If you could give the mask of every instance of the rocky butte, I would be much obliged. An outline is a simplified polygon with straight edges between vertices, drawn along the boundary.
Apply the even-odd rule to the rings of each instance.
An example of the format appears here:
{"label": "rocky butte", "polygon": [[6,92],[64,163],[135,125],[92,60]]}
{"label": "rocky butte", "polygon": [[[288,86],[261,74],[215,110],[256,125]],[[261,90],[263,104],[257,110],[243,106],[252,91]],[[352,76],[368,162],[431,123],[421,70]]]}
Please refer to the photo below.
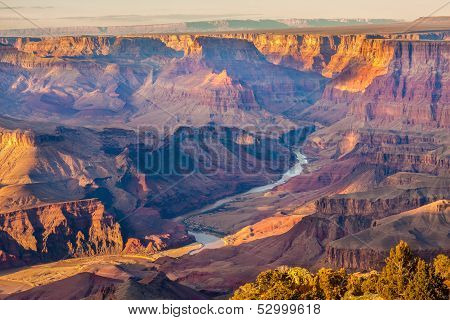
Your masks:
{"label": "rocky butte", "polygon": [[9,212],[0,213],[0,254],[2,268],[18,266],[30,263],[90,255],[119,253],[122,248],[122,238],[119,225],[114,220],[112,216],[106,213],[103,205],[97,200],[82,200],[72,202],[60,203]]}

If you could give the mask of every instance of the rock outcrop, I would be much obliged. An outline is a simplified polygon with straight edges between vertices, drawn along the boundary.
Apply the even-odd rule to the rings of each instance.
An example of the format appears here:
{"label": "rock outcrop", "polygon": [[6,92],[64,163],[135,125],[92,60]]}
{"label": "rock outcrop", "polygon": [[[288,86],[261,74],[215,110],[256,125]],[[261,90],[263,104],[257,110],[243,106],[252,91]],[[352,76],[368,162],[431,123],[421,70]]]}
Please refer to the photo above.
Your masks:
{"label": "rock outcrop", "polygon": [[29,264],[66,258],[105,254],[112,254],[121,252],[123,244],[120,227],[114,220],[113,216],[107,213],[103,205],[97,200],[82,200],[72,202],[49,204],[44,206],[8,212],[0,213],[0,248],[2,260],[0,268],[6,268],[22,264]]}
{"label": "rock outcrop", "polygon": [[425,190],[402,191],[394,189],[384,189],[378,189],[365,193],[347,194],[321,198],[316,202],[317,212],[322,214],[333,215],[331,214],[348,215],[362,215],[377,218],[394,215],[406,210],[416,208],[428,203],[432,202],[438,199],[447,197],[447,194],[432,193],[427,195]]}
{"label": "rock outcrop", "polygon": [[182,224],[174,221],[161,219],[159,211],[149,208],[140,208],[130,214],[130,216],[123,220],[122,225],[126,233],[129,237],[126,242],[124,248],[123,253],[128,254],[153,254],[165,250],[180,247],[195,242],[195,238],[187,233],[186,227]]}

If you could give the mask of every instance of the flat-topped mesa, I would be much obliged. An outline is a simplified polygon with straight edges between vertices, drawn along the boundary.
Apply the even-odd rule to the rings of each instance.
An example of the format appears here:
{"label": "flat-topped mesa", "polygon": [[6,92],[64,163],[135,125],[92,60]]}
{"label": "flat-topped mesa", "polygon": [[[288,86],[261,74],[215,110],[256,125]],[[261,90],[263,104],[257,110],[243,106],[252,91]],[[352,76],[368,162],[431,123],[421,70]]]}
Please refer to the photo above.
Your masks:
{"label": "flat-topped mesa", "polygon": [[[183,52],[184,56],[201,56],[203,52],[202,40],[215,38],[228,39],[240,39],[252,43],[270,62],[303,71],[314,71],[320,73],[325,77],[331,78],[345,70],[346,74],[335,82],[333,87],[343,91],[358,92],[364,91],[374,78],[387,73],[387,68],[394,55],[396,44],[389,40],[392,36],[378,36],[356,35],[329,36],[309,34],[305,35],[265,33],[224,33],[222,34],[200,35],[189,34],[179,35],[154,35],[139,37],[99,37],[94,36],[43,38],[5,38],[4,42],[14,45],[19,51],[35,54],[42,57],[49,57],[107,55],[114,53],[114,47],[120,46],[123,42],[132,43],[137,42],[141,45],[151,39],[164,43],[167,47],[179,52]],[[149,43],[144,45],[157,47],[159,43]]]}
{"label": "flat-topped mesa", "polygon": [[299,35],[293,34],[259,33],[225,33],[223,34],[212,34],[207,36],[193,35],[173,35],[151,36],[162,41],[168,46],[176,50],[185,52],[185,56],[200,56],[202,52],[201,39],[215,38],[230,39],[240,39],[252,43],[259,52],[270,62],[303,71],[314,71],[320,73],[325,77],[330,78],[340,73],[350,65],[356,70],[359,66],[365,68],[358,74],[359,80],[354,78],[353,83],[342,79],[338,86],[343,90],[349,90],[353,92],[363,91],[375,77],[387,73],[387,67],[393,56],[393,45],[382,36],[373,37],[362,35],[327,36],[314,34]]}
{"label": "flat-topped mesa", "polygon": [[93,199],[51,204],[32,208],[3,213],[0,213],[0,269],[22,264],[29,264],[60,259],[70,257],[90,256],[100,254],[112,254],[121,252],[123,243],[119,225],[114,220],[113,216],[107,213],[103,205],[100,201]]}
{"label": "flat-topped mesa", "polygon": [[[358,53],[357,48],[362,46],[367,36],[327,36],[311,34],[304,35],[263,33],[224,33],[222,34],[200,35],[187,34],[181,35],[154,35],[135,37],[116,37],[90,36],[43,38],[0,38],[0,42],[13,46],[22,52],[31,53],[43,57],[50,57],[97,56],[108,55],[113,52],[113,48],[119,46],[123,41],[133,42],[142,42],[151,39],[160,41],[173,50],[183,52],[185,56],[199,56],[203,53],[201,39],[210,39],[215,38],[244,40],[253,44],[270,62],[290,67],[298,70],[322,72],[330,61],[331,57],[337,53],[340,57],[353,55]],[[334,69],[342,70],[345,66],[339,66],[333,63],[331,70],[326,69],[323,75],[327,76],[332,73]],[[152,45],[157,45],[155,41]]]}
{"label": "flat-topped mesa", "polygon": [[112,37],[90,37],[86,36],[78,37],[74,37],[64,36],[66,37],[42,38],[17,38],[13,45],[19,50],[23,52],[32,53],[36,55],[44,57],[49,56],[58,57],[96,55],[105,55],[109,54]]}
{"label": "flat-topped mesa", "polygon": [[19,52],[33,55],[37,57],[46,58],[59,58],[89,56],[99,57],[104,56],[143,58],[154,55],[169,56],[169,57],[182,56],[166,45],[160,39],[145,37],[103,37],[87,36],[73,37],[65,36],[67,37],[43,38],[29,38],[5,39],[4,41],[10,48],[16,48]]}
{"label": "flat-topped mesa", "polygon": [[[367,39],[365,35],[355,36],[325,36],[312,34],[302,35],[266,33],[226,33],[222,34],[212,34],[207,36],[187,35],[174,35],[152,36],[164,42],[167,46],[179,51],[183,51],[186,56],[202,56],[202,39],[210,39],[215,38],[244,40],[253,44],[256,49],[270,62],[302,71],[315,71],[329,78],[343,70],[348,64],[350,60],[357,56],[361,61],[365,60],[368,65],[382,69],[392,52],[381,52],[384,56],[380,58],[375,55],[380,54],[379,48],[373,48],[375,43],[383,44],[382,40]],[[381,73],[378,71],[373,74]],[[333,55],[337,57],[332,59]]]}

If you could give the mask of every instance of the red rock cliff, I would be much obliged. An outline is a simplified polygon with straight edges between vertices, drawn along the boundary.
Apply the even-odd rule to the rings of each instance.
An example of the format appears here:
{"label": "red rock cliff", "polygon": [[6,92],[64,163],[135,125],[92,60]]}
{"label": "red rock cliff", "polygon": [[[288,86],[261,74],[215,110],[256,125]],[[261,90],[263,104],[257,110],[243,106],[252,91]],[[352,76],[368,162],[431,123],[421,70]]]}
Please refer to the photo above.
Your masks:
{"label": "red rock cliff", "polygon": [[101,254],[112,254],[122,252],[122,238],[120,228],[111,215],[105,212],[104,206],[97,200],[81,200],[79,201],[53,204],[10,212],[0,213],[0,261],[0,268],[5,268],[24,263],[29,264],[44,261]]}

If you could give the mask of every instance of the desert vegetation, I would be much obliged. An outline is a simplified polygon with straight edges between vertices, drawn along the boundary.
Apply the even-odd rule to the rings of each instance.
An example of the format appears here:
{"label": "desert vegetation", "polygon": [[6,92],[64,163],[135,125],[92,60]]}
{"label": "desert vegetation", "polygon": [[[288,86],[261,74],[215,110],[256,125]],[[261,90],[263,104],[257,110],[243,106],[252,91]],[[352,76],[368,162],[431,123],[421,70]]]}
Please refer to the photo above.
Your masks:
{"label": "desert vegetation", "polygon": [[309,299],[316,300],[369,299],[426,300],[435,299],[442,300],[449,299],[449,282],[450,260],[448,256],[441,254],[429,263],[415,255],[406,242],[400,241],[395,247],[391,249],[384,266],[380,272],[374,270],[366,273],[349,273],[344,269],[335,270],[328,268],[321,268],[315,274],[303,268],[297,267],[281,267],[260,273],[254,282],[247,283],[235,291],[231,299],[236,300],[294,300]]}

